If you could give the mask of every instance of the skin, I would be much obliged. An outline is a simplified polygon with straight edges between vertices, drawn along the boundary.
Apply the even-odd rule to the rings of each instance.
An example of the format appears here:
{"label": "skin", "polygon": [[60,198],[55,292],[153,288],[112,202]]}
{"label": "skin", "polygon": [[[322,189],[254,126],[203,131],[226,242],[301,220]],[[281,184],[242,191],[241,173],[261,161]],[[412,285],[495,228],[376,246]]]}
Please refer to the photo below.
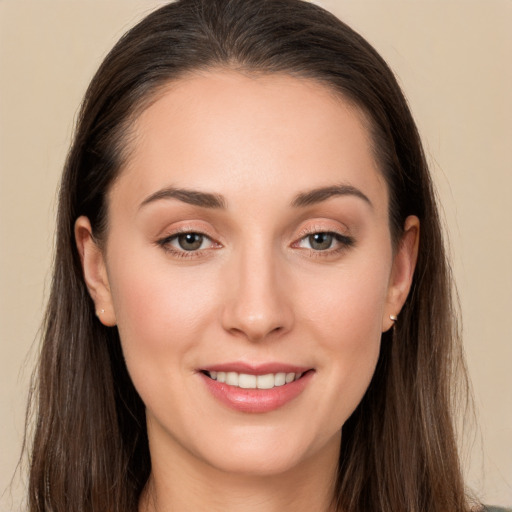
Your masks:
{"label": "skin", "polygon": [[[109,194],[109,228],[103,247],[95,246],[87,217],[76,221],[76,238],[88,287],[104,325],[117,325],[130,375],[145,405],[153,471],[139,510],[297,511],[330,510],[342,426],[358,404],[370,383],[378,357],[382,332],[391,328],[390,315],[398,315],[409,291],[417,255],[419,224],[417,217],[408,217],[401,243],[393,250],[388,222],[388,191],[373,156],[364,118],[358,110],[317,83],[288,76],[250,76],[224,70],[192,75],[169,86],[136,120],[128,162]],[[274,361],[312,368],[310,379],[301,394],[275,411],[256,414],[234,410],[211,396],[198,369],[231,361],[258,363]],[[170,187],[222,195],[224,208],[205,208],[170,197],[148,200],[154,193]],[[308,205],[294,206],[297,196],[320,187],[349,186],[351,192],[332,196]],[[178,230],[206,235],[198,251],[184,251],[175,236]],[[319,249],[310,234],[336,232],[331,246]]]}

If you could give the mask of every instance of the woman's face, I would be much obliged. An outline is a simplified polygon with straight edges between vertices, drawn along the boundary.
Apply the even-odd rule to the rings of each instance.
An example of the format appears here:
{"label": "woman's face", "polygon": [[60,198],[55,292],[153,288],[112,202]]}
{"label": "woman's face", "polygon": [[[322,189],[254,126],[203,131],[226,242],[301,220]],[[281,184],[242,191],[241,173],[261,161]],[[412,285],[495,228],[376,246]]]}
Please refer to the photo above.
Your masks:
{"label": "woman's face", "polygon": [[391,327],[390,314],[397,314],[405,299],[413,272],[418,221],[409,218],[403,243],[394,253],[389,232],[387,187],[373,157],[367,129],[359,111],[317,83],[282,75],[250,76],[225,71],[192,75],[171,85],[136,121],[127,164],[109,194],[108,231],[103,252],[95,248],[86,218],[77,220],[76,234],[88,285],[104,324],[117,324],[129,373],[146,407],[151,452],[225,470],[254,474],[275,474],[316,458],[337,456],[341,427],[359,403],[372,377],[379,354],[381,333]]}

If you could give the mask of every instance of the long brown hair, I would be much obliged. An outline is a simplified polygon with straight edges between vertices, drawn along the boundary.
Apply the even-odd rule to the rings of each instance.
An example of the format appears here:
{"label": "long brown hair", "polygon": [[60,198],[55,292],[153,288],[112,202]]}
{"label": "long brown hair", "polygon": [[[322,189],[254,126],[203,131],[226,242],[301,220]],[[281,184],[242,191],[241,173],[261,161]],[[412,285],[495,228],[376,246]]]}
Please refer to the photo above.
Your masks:
{"label": "long brown hair", "polygon": [[86,93],[62,179],[58,211],[56,251],[52,287],[44,325],[43,345],[34,388],[35,433],[31,450],[29,494],[30,512],[135,512],[151,468],[143,404],[130,379],[123,358],[117,329],[106,327],[96,320],[94,306],[85,286],[73,234],[74,221],[81,215],[89,217],[95,238],[101,241],[108,223],[107,192],[121,170],[129,151],[130,125],[164,85],[198,69],[225,68],[261,73],[285,73],[318,81],[361,108],[369,122],[375,156],[388,185],[390,230],[397,245],[407,215],[417,215],[421,222],[420,252],[412,288],[395,328],[383,335],[380,358],[370,388],[343,428],[335,502],[342,512],[462,512],[468,510],[458,459],[453,423],[454,382],[464,369],[453,304],[450,268],[447,262],[432,184],[418,132],[399,86],[385,62],[362,37],[325,10],[301,0],[181,0],[158,9],[123,36],[103,62]]}

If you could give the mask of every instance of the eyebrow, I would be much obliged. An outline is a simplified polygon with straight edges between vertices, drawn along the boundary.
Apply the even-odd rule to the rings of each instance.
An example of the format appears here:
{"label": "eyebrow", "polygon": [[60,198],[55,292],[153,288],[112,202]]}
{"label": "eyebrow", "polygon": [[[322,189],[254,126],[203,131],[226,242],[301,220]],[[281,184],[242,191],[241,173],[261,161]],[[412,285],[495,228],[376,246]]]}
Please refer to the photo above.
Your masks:
{"label": "eyebrow", "polygon": [[[181,188],[168,187],[159,190],[149,196],[141,203],[140,208],[158,200],[175,199],[196,206],[213,209],[226,209],[227,202],[222,195]],[[373,205],[368,197],[363,192],[351,185],[341,184],[332,186],[322,187],[298,194],[291,203],[291,207],[298,208],[314,205],[336,196],[354,196],[360,198],[372,207]]]}
{"label": "eyebrow", "polygon": [[205,208],[218,209],[226,209],[226,201],[223,196],[216,194],[180,188],[171,187],[167,187],[156,192],[147,197],[141,204],[140,208],[153,202],[165,199],[176,199],[185,203]]}
{"label": "eyebrow", "polygon": [[352,185],[341,184],[338,185],[323,187],[311,190],[297,195],[292,202],[292,206],[297,208],[309,206],[319,203],[336,196],[354,196],[359,198],[366,202],[369,206],[373,208],[373,205],[369,198],[361,191]]}

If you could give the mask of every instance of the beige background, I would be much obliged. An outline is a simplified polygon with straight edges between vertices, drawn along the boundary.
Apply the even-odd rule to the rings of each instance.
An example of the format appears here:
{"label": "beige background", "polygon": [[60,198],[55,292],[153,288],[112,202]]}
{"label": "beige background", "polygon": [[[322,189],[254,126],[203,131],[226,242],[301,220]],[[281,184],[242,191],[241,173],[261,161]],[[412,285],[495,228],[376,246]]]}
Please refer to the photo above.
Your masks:
{"label": "beige background", "polygon": [[[425,143],[445,211],[464,318],[465,345],[474,388],[480,430],[476,431],[465,453],[469,486],[488,503],[512,506],[512,128],[512,4],[510,0],[451,1],[362,1],[326,0],[321,3],[361,32],[386,58],[399,77],[416,118]],[[121,34],[158,3],[151,1],[0,1],[0,495],[8,485],[15,468],[21,445],[27,389],[48,280],[51,259],[56,187],[80,98],[98,63]],[[16,510],[23,491],[23,480],[17,479],[11,493],[7,491],[0,500],[1,511]]]}

